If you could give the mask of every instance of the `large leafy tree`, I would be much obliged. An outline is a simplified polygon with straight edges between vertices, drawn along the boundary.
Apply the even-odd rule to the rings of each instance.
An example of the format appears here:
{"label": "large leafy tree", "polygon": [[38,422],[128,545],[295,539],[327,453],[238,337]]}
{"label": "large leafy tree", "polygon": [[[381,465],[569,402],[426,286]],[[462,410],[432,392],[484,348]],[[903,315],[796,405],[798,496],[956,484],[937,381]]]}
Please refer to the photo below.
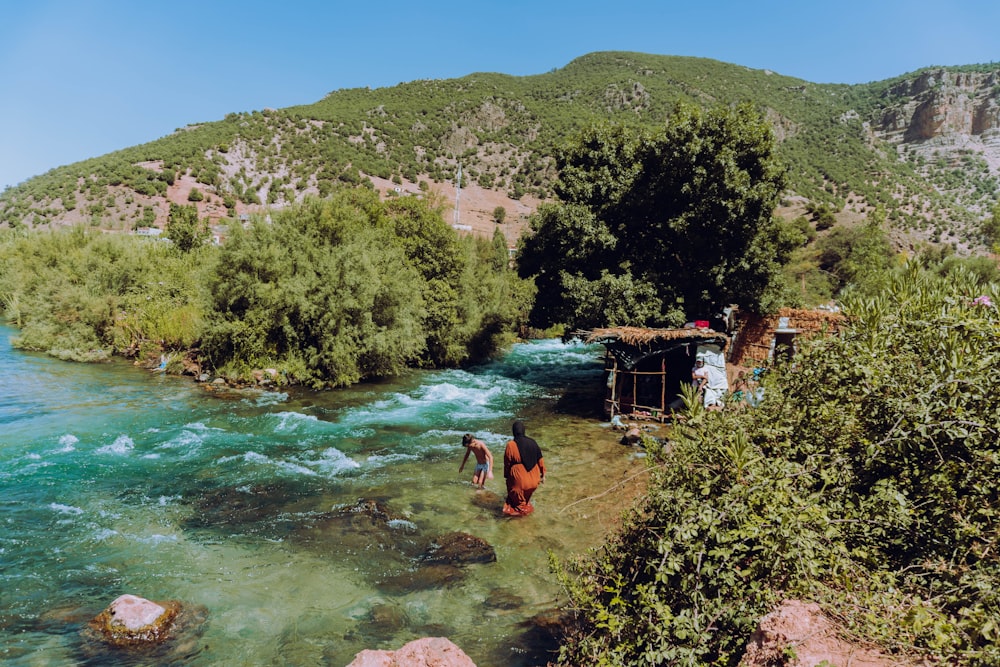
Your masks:
{"label": "large leafy tree", "polygon": [[351,384],[364,378],[398,373],[419,356],[426,341],[420,324],[424,312],[419,273],[410,264],[390,229],[376,220],[381,210],[377,203],[342,198],[331,202],[311,201],[275,215],[272,223],[256,220],[247,231],[237,226],[221,252],[217,273],[211,284],[214,309],[201,348],[211,364],[238,377],[249,369],[273,367],[285,373],[288,380],[318,386]]}
{"label": "large leafy tree", "polygon": [[534,278],[539,293],[530,318],[536,327],[562,323],[574,329],[610,325],[676,325],[688,318],[707,315],[732,302],[754,311],[768,308],[777,293],[779,266],[788,252],[772,214],[785,184],[785,171],[775,155],[775,138],[768,122],[748,104],[718,107],[709,111],[678,104],[662,130],[635,129],[621,125],[592,126],[559,155],[561,203],[541,207],[531,220],[533,233],[522,239],[519,255],[519,275]]}
{"label": "large leafy tree", "polygon": [[382,202],[375,192],[349,188],[326,200],[311,199],[273,214],[273,222],[255,221],[247,230],[237,227],[220,252],[220,262],[211,286],[213,308],[201,347],[208,361],[223,372],[238,377],[260,368],[275,368],[284,380],[317,386],[346,385],[368,378],[397,374],[409,366],[454,366],[492,354],[519,323],[519,307],[531,298],[511,270],[492,262],[493,245],[484,240],[460,239],[430,203],[413,197]]}
{"label": "large leafy tree", "polygon": [[199,220],[197,209],[194,205],[183,205],[171,204],[168,220],[165,230],[165,236],[169,239],[183,252],[187,253],[205,242],[209,235],[209,231],[205,223]]}

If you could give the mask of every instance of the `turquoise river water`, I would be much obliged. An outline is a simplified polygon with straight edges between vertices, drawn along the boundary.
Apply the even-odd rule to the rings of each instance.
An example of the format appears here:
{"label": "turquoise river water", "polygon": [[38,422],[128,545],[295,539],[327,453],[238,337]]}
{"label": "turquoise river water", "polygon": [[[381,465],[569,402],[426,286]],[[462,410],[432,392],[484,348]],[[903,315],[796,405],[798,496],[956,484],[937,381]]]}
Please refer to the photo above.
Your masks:
{"label": "turquoise river water", "polygon": [[[531,619],[550,615],[565,598],[548,565],[549,551],[564,559],[596,547],[618,519],[644,467],[638,454],[621,444],[597,411],[602,396],[600,349],[548,340],[518,344],[499,361],[463,370],[412,372],[401,378],[335,391],[214,391],[187,378],[165,376],[122,362],[86,366],[13,350],[8,341],[17,331],[0,325],[0,663],[11,666],[122,665],[347,665],[362,648],[395,649],[420,636],[447,636],[481,667],[545,665],[553,644]],[[489,445],[499,464],[513,418],[521,418],[542,447],[550,476],[534,497],[535,514],[515,520],[502,516],[502,471],[480,493],[471,486],[472,462],[461,475],[461,434],[472,431]],[[137,652],[114,651],[88,635],[86,623],[123,592],[158,601],[179,600],[186,610],[173,640],[156,649]],[[429,568],[420,558],[436,536],[464,531],[490,542],[498,555],[495,563]],[[347,511],[362,499],[376,501],[392,518],[379,523]]]}

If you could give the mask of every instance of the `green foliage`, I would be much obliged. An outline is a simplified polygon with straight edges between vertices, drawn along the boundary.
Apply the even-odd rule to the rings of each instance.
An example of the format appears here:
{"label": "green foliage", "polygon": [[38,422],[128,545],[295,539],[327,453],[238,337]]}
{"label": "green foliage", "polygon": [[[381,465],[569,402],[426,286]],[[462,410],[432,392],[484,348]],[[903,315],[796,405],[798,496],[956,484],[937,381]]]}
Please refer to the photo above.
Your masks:
{"label": "green foliage", "polygon": [[1000,468],[1000,405],[998,288],[959,268],[943,278],[912,263],[892,273],[876,296],[849,296],[844,303],[850,326],[839,336],[821,338],[803,346],[794,363],[775,367],[764,376],[765,400],[755,409],[703,412],[672,428],[668,445],[650,450],[651,480],[648,495],[627,517],[621,530],[586,560],[554,565],[571,598],[577,622],[562,650],[559,664],[630,665],[697,664],[736,665],[756,622],[783,596],[815,600],[845,623],[850,633],[876,641],[894,653],[920,654],[946,664],[985,666],[1000,663],[997,619],[1000,608],[1000,502],[995,488]]}
{"label": "green foliage", "polygon": [[182,206],[171,203],[169,216],[165,231],[165,238],[170,239],[181,252],[187,253],[203,244],[209,236],[209,231],[205,223],[200,220],[195,206]]}
{"label": "green foliage", "polygon": [[[247,230],[234,224],[224,249],[200,243],[204,231],[193,207],[174,207],[168,229],[175,246],[135,236],[91,234],[82,227],[60,233],[8,232],[0,237],[0,301],[7,316],[21,329],[17,345],[67,359],[94,361],[118,354],[145,356],[167,350],[187,352],[200,346],[207,362],[234,380],[248,379],[256,368],[280,368],[279,381],[324,386],[350,384],[364,378],[401,373],[408,366],[452,366],[488,357],[507,344],[522,322],[534,292],[508,268],[505,243],[501,262],[494,242],[460,238],[427,203],[410,197],[382,203],[373,191],[343,191],[332,201],[312,200],[274,215],[274,224],[258,220]],[[175,354],[170,368],[179,366],[181,355]]]}
{"label": "green foliage", "polygon": [[211,253],[180,255],[166,245],[138,237],[92,233],[79,226],[71,230],[7,236],[0,243],[0,292],[6,313],[21,330],[14,344],[24,349],[41,351],[60,358],[81,361],[96,361],[109,358],[113,354],[136,354],[147,341],[158,348],[186,349],[199,338],[206,293],[203,286],[214,257]]}
{"label": "green foliage", "polygon": [[751,310],[761,310],[777,282],[779,263],[800,240],[782,241],[782,230],[771,217],[784,183],[769,125],[750,106],[743,105],[702,112],[692,106],[678,106],[660,133],[619,126],[592,127],[561,154],[558,191],[565,205],[540,208],[532,223],[533,234],[522,240],[519,259],[521,276],[534,277],[540,293],[532,314],[532,323],[540,327],[563,321],[573,329],[612,325],[679,325],[687,318],[709,314],[732,302]]}
{"label": "green foliage", "polygon": [[889,241],[883,226],[884,215],[878,212],[868,218],[864,224],[853,227],[837,227],[832,230],[817,243],[819,267],[835,279],[834,290],[840,291],[849,285],[866,293],[874,293],[882,288],[881,279],[891,266],[893,255]]}
{"label": "green foliage", "polygon": [[811,203],[806,207],[815,223],[815,229],[818,231],[823,231],[832,227],[836,224],[836,217],[828,204],[815,204]]}
{"label": "green foliage", "polygon": [[986,243],[990,247],[996,252],[1000,245],[1000,203],[993,208],[992,215],[983,222],[981,230],[983,236]]}
{"label": "green foliage", "polygon": [[491,252],[490,243],[461,242],[439,213],[417,198],[397,198],[384,203],[368,190],[347,190],[326,201],[313,199],[275,214],[270,224],[257,220],[245,231],[237,227],[221,252],[218,271],[211,288],[215,305],[202,347],[209,360],[225,374],[239,377],[256,368],[276,367],[288,381],[320,386],[343,386],[367,378],[397,374],[410,365],[451,366],[494,353],[517,321],[517,287],[511,276],[495,271],[488,262],[477,261],[479,252]]}

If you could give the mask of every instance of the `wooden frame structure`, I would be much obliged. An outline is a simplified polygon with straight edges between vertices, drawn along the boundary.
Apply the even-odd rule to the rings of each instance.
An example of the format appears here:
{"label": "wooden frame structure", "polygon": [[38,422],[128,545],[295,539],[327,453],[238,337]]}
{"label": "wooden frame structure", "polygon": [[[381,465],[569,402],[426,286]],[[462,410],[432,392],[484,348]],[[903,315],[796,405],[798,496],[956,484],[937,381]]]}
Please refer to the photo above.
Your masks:
{"label": "wooden frame structure", "polygon": [[691,381],[691,370],[699,348],[706,345],[724,352],[729,341],[727,336],[709,329],[648,329],[629,327],[618,327],[587,332],[585,339],[588,343],[599,343],[605,346],[606,390],[603,410],[612,418],[616,415],[662,422],[670,418],[672,411],[680,406],[678,397],[681,385]]}

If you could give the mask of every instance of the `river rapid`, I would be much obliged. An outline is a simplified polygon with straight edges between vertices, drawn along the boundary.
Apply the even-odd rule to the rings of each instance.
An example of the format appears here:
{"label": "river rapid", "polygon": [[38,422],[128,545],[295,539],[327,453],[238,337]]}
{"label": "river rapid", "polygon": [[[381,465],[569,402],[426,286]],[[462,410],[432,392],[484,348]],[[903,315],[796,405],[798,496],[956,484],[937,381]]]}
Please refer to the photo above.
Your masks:
{"label": "river rapid", "polygon": [[[520,343],[499,360],[464,370],[414,371],[402,377],[334,391],[212,390],[187,378],[165,376],[121,361],[96,365],[74,364],[12,349],[8,340],[17,331],[0,325],[0,661],[9,666],[126,665],[347,665],[363,648],[395,649],[420,636],[447,636],[481,667],[545,665],[553,644],[530,619],[551,616],[565,598],[549,567],[549,552],[565,560],[598,546],[646,479],[641,453],[622,444],[601,415],[601,348],[549,340]],[[87,635],[87,622],[124,592],[158,601],[179,600],[188,611],[175,639],[161,647],[137,653],[112,650]],[[527,518],[503,517],[502,453],[514,418],[520,418],[542,447],[549,474],[532,501],[537,510]],[[436,537],[454,531],[470,533],[494,546],[497,562],[436,569],[423,566],[419,557]],[[490,447],[499,468],[482,493],[471,485],[473,458],[459,475],[462,433],[472,432]],[[380,524],[348,511],[362,499],[376,501],[391,517]]]}

